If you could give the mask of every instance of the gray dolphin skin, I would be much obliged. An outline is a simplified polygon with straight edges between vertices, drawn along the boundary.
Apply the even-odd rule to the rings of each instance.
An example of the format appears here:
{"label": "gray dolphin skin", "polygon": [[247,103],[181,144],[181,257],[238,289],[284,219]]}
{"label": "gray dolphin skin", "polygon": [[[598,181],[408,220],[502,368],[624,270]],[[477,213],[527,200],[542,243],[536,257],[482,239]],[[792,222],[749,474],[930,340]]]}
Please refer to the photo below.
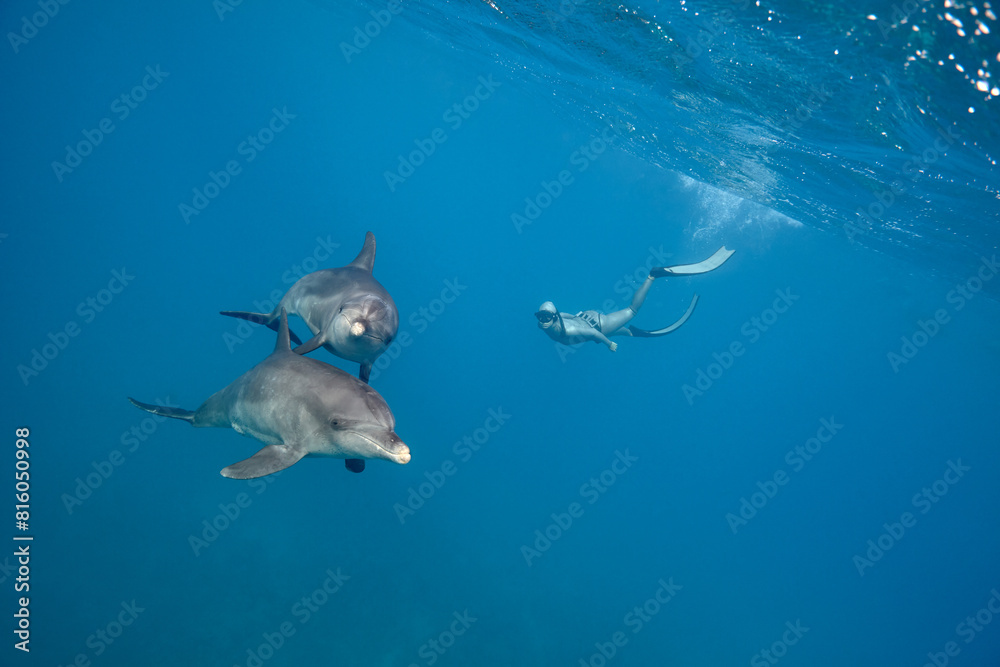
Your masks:
{"label": "gray dolphin skin", "polygon": [[146,404],[129,398],[134,405],[153,414],[184,420],[196,427],[228,427],[267,444],[253,456],[221,470],[224,477],[243,479],[262,477],[287,468],[307,456],[345,458],[348,471],[362,472],[365,459],[383,459],[404,465],[411,460],[410,450],[394,431],[394,417],[384,399],[366,383],[332,365],[291,352],[286,312],[279,312],[278,339],[274,350],[266,359],[226,387],[212,395],[195,411]]}
{"label": "gray dolphin skin", "polygon": [[238,311],[224,311],[220,314],[263,324],[275,330],[281,308],[302,318],[315,336],[293,350],[298,354],[306,354],[321,346],[338,357],[361,364],[359,377],[367,383],[373,363],[388,347],[397,334],[399,320],[398,311],[393,300],[387,291],[373,276],[376,247],[374,235],[368,231],[363,247],[355,259],[347,266],[316,271],[301,278],[291,287],[271,313],[258,313]]}

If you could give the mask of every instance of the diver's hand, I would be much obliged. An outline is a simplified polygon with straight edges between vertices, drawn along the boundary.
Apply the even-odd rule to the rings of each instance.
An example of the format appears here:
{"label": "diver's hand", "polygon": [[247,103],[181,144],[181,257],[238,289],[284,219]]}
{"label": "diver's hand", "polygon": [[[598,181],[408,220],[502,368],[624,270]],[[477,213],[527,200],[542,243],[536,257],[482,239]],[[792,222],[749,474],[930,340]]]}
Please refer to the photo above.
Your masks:
{"label": "diver's hand", "polygon": [[613,342],[611,342],[609,346],[610,351],[615,352],[617,349],[617,344]]}

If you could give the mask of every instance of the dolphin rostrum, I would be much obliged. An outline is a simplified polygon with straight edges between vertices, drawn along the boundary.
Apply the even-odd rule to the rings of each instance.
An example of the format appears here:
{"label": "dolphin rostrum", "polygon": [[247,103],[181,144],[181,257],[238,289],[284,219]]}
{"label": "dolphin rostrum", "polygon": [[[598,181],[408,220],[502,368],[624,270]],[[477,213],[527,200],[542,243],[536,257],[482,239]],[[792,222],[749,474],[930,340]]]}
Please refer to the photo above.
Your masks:
{"label": "dolphin rostrum", "polygon": [[366,383],[335,367],[291,352],[286,312],[280,310],[278,339],[273,352],[263,361],[228,386],[212,395],[195,411],[147,404],[128,398],[135,406],[154,414],[184,420],[196,427],[230,427],[239,433],[258,439],[267,445],[253,456],[222,469],[222,476],[237,479],[257,478],[285,469],[307,456],[345,458],[348,470],[362,472],[365,459],[385,459],[401,464],[409,463],[411,457],[409,449],[394,431],[394,417],[384,399]]}

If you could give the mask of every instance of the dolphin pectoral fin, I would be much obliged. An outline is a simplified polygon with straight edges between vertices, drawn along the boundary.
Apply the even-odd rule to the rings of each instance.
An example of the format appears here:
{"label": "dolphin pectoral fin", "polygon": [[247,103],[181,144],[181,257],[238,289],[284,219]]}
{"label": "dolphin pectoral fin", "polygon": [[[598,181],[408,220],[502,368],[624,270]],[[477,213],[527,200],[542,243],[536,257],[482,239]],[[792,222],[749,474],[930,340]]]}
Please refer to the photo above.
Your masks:
{"label": "dolphin pectoral fin", "polygon": [[370,374],[372,369],[373,363],[371,362],[362,362],[360,367],[359,376],[360,379],[367,384],[369,383]]}
{"label": "dolphin pectoral fin", "polygon": [[295,353],[301,355],[307,354],[322,346],[325,341],[325,335],[321,332],[292,350]]}
{"label": "dolphin pectoral fin", "polygon": [[[256,313],[243,311],[220,311],[221,315],[242,319],[256,324],[260,324],[266,326],[276,332],[278,332],[280,327],[279,317],[277,317],[272,314]],[[302,343],[297,335],[289,330],[290,340],[297,345]]]}
{"label": "dolphin pectoral fin", "polygon": [[653,331],[646,331],[633,326],[628,326],[628,330],[633,337],[656,337],[668,334],[674,331],[684,324],[689,319],[693,312],[698,301],[699,295],[695,294],[686,312],[679,320],[665,328]]}
{"label": "dolphin pectoral fin", "polygon": [[300,460],[306,455],[306,451],[285,445],[268,445],[249,458],[226,467],[220,473],[225,477],[235,479],[249,479],[261,477],[286,469]]}
{"label": "dolphin pectoral fin", "polygon": [[194,411],[155,405],[141,402],[129,397],[128,400],[134,405],[139,408],[156,415],[183,420],[193,423],[194,415]]}
{"label": "dolphin pectoral fin", "polygon": [[675,275],[695,275],[709,272],[719,267],[729,259],[735,251],[730,250],[723,246],[709,258],[701,262],[693,264],[668,267],[653,268],[649,275],[654,278]]}
{"label": "dolphin pectoral fin", "polygon": [[365,469],[365,463],[364,459],[345,459],[345,467],[350,471],[356,473],[362,473]]}

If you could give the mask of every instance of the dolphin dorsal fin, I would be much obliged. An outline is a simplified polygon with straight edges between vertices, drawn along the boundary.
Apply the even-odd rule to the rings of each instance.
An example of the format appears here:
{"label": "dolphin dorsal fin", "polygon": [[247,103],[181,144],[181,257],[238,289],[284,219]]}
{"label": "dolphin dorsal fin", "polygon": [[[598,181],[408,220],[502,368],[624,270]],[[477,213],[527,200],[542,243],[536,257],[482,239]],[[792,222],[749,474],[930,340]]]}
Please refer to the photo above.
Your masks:
{"label": "dolphin dorsal fin", "polygon": [[280,322],[278,330],[278,336],[274,350],[274,353],[288,351],[290,351],[290,337],[286,310],[282,306],[280,313]]}
{"label": "dolphin dorsal fin", "polygon": [[375,259],[376,247],[375,238],[372,232],[368,231],[366,235],[364,244],[361,250],[355,259],[351,262],[349,266],[360,268],[372,274]]}

